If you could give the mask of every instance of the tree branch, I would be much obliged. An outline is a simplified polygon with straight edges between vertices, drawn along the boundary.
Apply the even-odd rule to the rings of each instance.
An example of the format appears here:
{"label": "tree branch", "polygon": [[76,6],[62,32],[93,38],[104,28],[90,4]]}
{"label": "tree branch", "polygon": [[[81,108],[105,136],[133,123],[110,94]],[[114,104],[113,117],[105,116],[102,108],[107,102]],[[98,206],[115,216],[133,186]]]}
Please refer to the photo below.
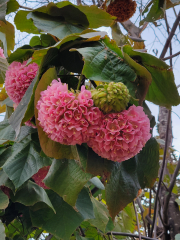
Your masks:
{"label": "tree branch", "polygon": [[[129,233],[119,232],[107,232],[107,235],[112,235],[123,236],[127,236],[132,237],[139,238],[139,235]],[[158,239],[143,236],[141,234],[141,238],[143,239],[152,240],[156,240]]]}
{"label": "tree branch", "polygon": [[176,53],[165,58],[162,58],[163,61],[174,58],[175,57],[179,55],[180,53],[180,51]]}
{"label": "tree branch", "polygon": [[141,236],[140,229],[138,216],[137,211],[135,205],[135,201],[133,201],[134,210],[135,212],[137,225],[139,236],[139,240],[141,240]]}
{"label": "tree branch", "polygon": [[160,59],[164,58],[165,55],[170,44],[172,38],[175,32],[180,20],[180,11],[174,23],[170,33],[167,39],[162,52],[160,56]]}
{"label": "tree branch", "polygon": [[154,213],[152,226],[151,231],[151,236],[150,234],[151,238],[153,233],[154,227],[156,216],[157,206],[159,194],[161,183],[163,176],[164,168],[165,166],[166,154],[168,146],[168,137],[169,133],[168,129],[169,131],[169,127],[171,116],[171,111],[169,110],[168,114],[168,118],[166,132],[165,142],[165,146],[163,158],[163,161],[160,175],[159,180],[156,196],[154,208]]}
{"label": "tree branch", "polygon": [[29,10],[33,10],[33,8],[30,8],[25,6],[19,5],[19,7],[25,9]]}

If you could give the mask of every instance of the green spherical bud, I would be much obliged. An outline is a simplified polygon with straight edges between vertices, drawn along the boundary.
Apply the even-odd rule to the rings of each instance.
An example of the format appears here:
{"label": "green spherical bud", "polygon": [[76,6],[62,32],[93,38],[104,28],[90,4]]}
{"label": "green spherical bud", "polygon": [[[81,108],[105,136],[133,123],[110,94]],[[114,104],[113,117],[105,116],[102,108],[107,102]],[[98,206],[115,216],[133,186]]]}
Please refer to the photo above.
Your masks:
{"label": "green spherical bud", "polygon": [[116,112],[120,112],[126,109],[126,108],[131,96],[130,97],[129,91],[125,85],[121,82],[116,83],[112,82],[108,83],[110,84],[106,83],[97,87],[97,88],[92,90],[92,97],[94,101],[94,105],[97,107],[98,107],[105,113]]}

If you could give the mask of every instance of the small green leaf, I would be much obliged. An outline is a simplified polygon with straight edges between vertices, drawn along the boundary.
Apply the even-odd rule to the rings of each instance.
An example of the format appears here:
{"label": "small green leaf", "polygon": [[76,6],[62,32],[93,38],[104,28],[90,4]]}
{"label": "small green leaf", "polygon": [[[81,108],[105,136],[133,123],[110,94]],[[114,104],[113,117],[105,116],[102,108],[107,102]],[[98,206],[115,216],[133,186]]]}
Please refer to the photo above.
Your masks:
{"label": "small green leaf", "polygon": [[7,195],[1,190],[0,191],[0,209],[4,209],[7,208],[7,207],[9,203],[9,199]]}
{"label": "small green leaf", "polygon": [[5,74],[8,68],[8,63],[6,59],[1,57],[0,58],[0,84],[3,84],[5,80]]}
{"label": "small green leaf", "polygon": [[175,236],[175,240],[180,240],[180,234],[176,234]]}
{"label": "small green leaf", "polygon": [[42,202],[46,204],[55,212],[55,210],[45,190],[33,182],[32,181],[28,181],[26,184],[15,193],[15,196],[11,197],[12,201],[14,202],[18,202],[26,206],[32,206],[36,204],[38,202]]}
{"label": "small green leaf", "polygon": [[105,190],[105,188],[103,184],[100,180],[100,179],[96,177],[92,177],[94,178],[90,179],[90,182],[96,186],[98,188],[102,190]]}
{"label": "small green leaf", "polygon": [[87,190],[88,189],[83,188],[80,193],[79,192],[78,198],[76,202],[76,205],[75,205],[78,210],[84,219],[84,220],[91,219],[95,218],[93,210],[93,206],[91,200],[91,199]]}
{"label": "small green leaf", "polygon": [[17,49],[17,50],[12,53],[11,54],[9,57],[8,62],[11,63],[14,61],[18,61],[22,62],[30,58],[34,52],[35,51],[31,48],[30,47],[29,45],[26,45],[22,47]]}
{"label": "small green leaf", "polygon": [[54,45],[56,42],[52,36],[47,34],[41,34],[39,38],[39,36],[33,36],[30,41],[30,46],[34,47],[35,46],[39,45],[44,47],[48,47]]}
{"label": "small green leaf", "polygon": [[7,3],[7,10],[6,14],[8,15],[9,13],[14,12],[17,10],[18,10],[19,6],[19,3],[15,0],[9,0]]}
{"label": "small green leaf", "polygon": [[54,160],[48,173],[45,179],[44,180],[45,185],[50,188],[54,191],[58,193],[63,199],[65,201],[69,204],[73,206],[75,205],[77,199],[79,194],[83,187],[88,181],[91,177],[91,175],[86,173],[82,171],[79,165],[74,161],[76,160],[70,160],[65,159],[61,160]]}
{"label": "small green leaf", "polygon": [[38,28],[36,28],[32,20],[31,19],[27,19],[27,15],[31,12],[29,11],[19,10],[16,15],[14,19],[14,22],[16,26],[16,28],[22,32],[32,33],[35,34],[39,34]]}
{"label": "small green leaf", "polygon": [[102,203],[98,201],[94,198],[92,196],[91,200],[92,200],[94,212],[95,218],[93,219],[88,220],[89,224],[90,223],[99,229],[103,232],[105,232],[106,226],[109,220],[109,216],[108,211],[106,207],[107,206]]}
{"label": "small green leaf", "polygon": [[49,190],[48,192],[47,190],[48,196],[55,209],[56,213],[55,215],[52,210],[48,208],[44,208],[36,211],[30,211],[31,218],[33,225],[34,226],[39,227],[54,235],[55,237],[60,238],[64,240],[69,240],[71,235],[80,224],[83,220],[83,218],[69,205],[65,202],[63,200],[60,196],[53,192],[53,191]]}
{"label": "small green leaf", "polygon": [[3,240],[7,239],[6,238],[5,233],[5,229],[3,224],[0,220],[0,235],[2,239]]}
{"label": "small green leaf", "polygon": [[57,79],[56,71],[55,68],[49,68],[43,75],[40,81],[39,82],[35,92],[35,98],[34,102],[35,110],[36,126],[37,126],[40,143],[43,151],[47,156],[58,159],[62,159],[65,158],[70,159],[74,159],[74,157],[71,150],[71,146],[65,145],[63,145],[57,142],[52,141],[43,130],[39,125],[38,116],[38,111],[36,108],[37,103],[40,98],[40,92],[46,90],[48,85],[52,82],[53,79]]}

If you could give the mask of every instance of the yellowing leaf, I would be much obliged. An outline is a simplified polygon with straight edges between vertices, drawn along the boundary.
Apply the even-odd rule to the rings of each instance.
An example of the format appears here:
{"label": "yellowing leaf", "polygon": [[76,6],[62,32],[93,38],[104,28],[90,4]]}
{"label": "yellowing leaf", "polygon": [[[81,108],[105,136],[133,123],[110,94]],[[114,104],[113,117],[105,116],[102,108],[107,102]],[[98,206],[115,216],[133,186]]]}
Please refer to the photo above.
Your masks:
{"label": "yellowing leaf", "polygon": [[6,105],[2,105],[4,106],[0,106],[0,113],[2,113],[6,111]]}
{"label": "yellowing leaf", "polygon": [[2,88],[2,89],[0,93],[0,101],[1,101],[5,100],[8,96],[6,92],[5,88]]}

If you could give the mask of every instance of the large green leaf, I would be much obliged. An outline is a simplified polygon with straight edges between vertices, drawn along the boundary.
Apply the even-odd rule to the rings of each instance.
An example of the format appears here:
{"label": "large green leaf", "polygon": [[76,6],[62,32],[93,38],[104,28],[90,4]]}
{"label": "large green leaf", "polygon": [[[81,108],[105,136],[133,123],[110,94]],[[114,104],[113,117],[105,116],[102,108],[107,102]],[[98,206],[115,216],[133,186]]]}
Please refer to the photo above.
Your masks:
{"label": "large green leaf", "polygon": [[29,59],[32,55],[34,53],[34,49],[33,49],[28,45],[26,45],[22,47],[17,49],[17,50],[12,53],[11,54],[9,57],[8,62],[11,63],[14,61],[18,61],[23,62],[25,60]]}
{"label": "large green leaf", "polygon": [[5,79],[5,74],[8,68],[8,63],[6,59],[1,57],[0,58],[0,84],[4,83]]}
{"label": "large green leaf", "polygon": [[[9,119],[9,122],[12,126],[16,133],[16,136],[18,136],[20,131],[20,127],[23,120],[27,111],[30,107],[32,102],[34,101],[33,96],[33,91],[35,91],[35,88],[37,84],[38,76],[38,71],[36,76],[28,88],[21,101],[17,107],[15,111],[11,116]],[[28,116],[27,119],[24,121],[28,120]],[[32,118],[31,114],[30,115]],[[33,109],[32,110],[33,112]]]}
{"label": "large green leaf", "polygon": [[135,157],[137,161],[137,170],[140,186],[141,184],[141,188],[146,188],[144,187],[152,188],[156,179],[158,175],[159,165],[159,145],[156,140],[155,138],[151,138],[146,144],[145,146],[139,154]]}
{"label": "large green leaf", "polygon": [[[135,72],[126,64],[120,56],[116,53],[117,49],[114,45],[108,43],[112,49],[108,47],[103,43],[97,43],[93,45],[95,46],[76,49],[78,52],[82,54],[84,62],[84,65],[82,73],[88,78],[92,80],[98,81],[109,82],[113,81],[116,82],[123,82],[128,88],[132,96],[135,97],[136,86],[135,82],[136,76]],[[121,52],[120,50],[119,48],[119,52]]]}
{"label": "large green leaf", "polygon": [[93,206],[91,200],[91,199],[88,192],[86,188],[83,188],[80,193],[79,192],[78,198],[76,202],[76,205],[75,205],[77,209],[80,213],[84,219],[84,220],[88,219],[92,219],[96,217],[94,215]]}
{"label": "large green leaf", "polygon": [[4,22],[0,21],[0,39],[3,43],[4,51],[4,53],[6,57],[8,56],[7,51],[8,50],[12,50],[14,49],[15,41],[15,33],[14,26],[9,22],[8,21]]}
{"label": "large green leaf", "polygon": [[7,0],[0,0],[0,21],[4,21],[5,22],[6,11],[7,7]]}
{"label": "large green leaf", "polygon": [[16,28],[22,32],[32,33],[35,34],[39,34],[39,31],[37,27],[36,27],[31,19],[27,19],[27,15],[31,12],[29,11],[19,10],[21,11],[18,11],[14,19],[14,22],[16,26]]}
{"label": "large green leaf", "polygon": [[7,195],[0,189],[0,209],[3,209],[7,208],[7,207],[9,203],[9,199]]}
{"label": "large green leaf", "polygon": [[2,186],[2,185],[7,187],[10,188],[14,193],[15,189],[15,188],[12,182],[8,177],[6,173],[1,169],[0,172],[0,186]]}
{"label": "large green leaf", "polygon": [[42,202],[44,203],[51,208],[55,212],[54,208],[45,190],[33,182],[32,181],[28,181],[23,187],[16,191],[15,196],[11,196],[12,201],[14,202],[18,202],[26,206],[32,206],[36,204],[38,202]]}
{"label": "large green leaf", "polygon": [[136,51],[135,51],[129,46],[125,46],[123,49],[124,53],[125,52],[137,62],[145,67],[150,73],[152,77],[152,81],[147,94],[146,96],[146,100],[150,101],[158,105],[167,107],[168,108],[180,104],[180,96],[179,96],[177,88],[174,81],[174,76],[172,70],[166,63],[159,59],[149,54]]}
{"label": "large green leaf", "polygon": [[106,205],[105,205],[94,198],[93,197],[91,198],[93,205],[94,213],[95,217],[94,219],[90,219],[87,221],[99,229],[103,232],[105,232],[106,226],[109,220],[109,216],[108,211]]}
{"label": "large green leaf", "polygon": [[40,152],[40,147],[31,135],[26,138],[18,143],[14,143],[14,144],[11,149],[11,154],[7,159],[6,163],[3,165],[3,169],[10,179],[14,184],[17,190],[18,186],[19,187],[32,176],[36,173],[37,173],[39,169],[45,166],[47,166],[51,164],[51,160],[49,158],[45,157],[41,157]]}
{"label": "large green leaf", "polygon": [[70,160],[64,159],[62,160],[54,160],[49,171],[49,172],[44,180],[46,186],[50,188],[59,194],[63,199],[65,201],[69,204],[73,206],[75,205],[78,195],[86,183],[91,179],[91,175],[84,172],[76,162],[75,160]]}
{"label": "large green leaf", "polygon": [[64,20],[62,20],[62,17],[57,18],[59,17],[54,18],[54,17],[47,14],[42,13],[38,12],[32,12],[27,15],[28,19],[32,19],[34,23],[35,26],[39,29],[44,30],[42,31],[53,35],[61,39],[64,38],[64,37],[74,33],[81,33],[85,28],[81,26],[72,25],[72,24],[67,22]]}
{"label": "large green leaf", "polygon": [[52,191],[48,191],[48,196],[54,207],[56,212],[56,214],[54,214],[52,210],[47,208],[42,209],[35,211],[30,211],[33,226],[39,227],[54,235],[55,237],[60,238],[64,240],[69,240],[71,235],[80,224],[83,220],[83,218],[69,205],[65,202],[63,200],[61,197]]}
{"label": "large green leaf", "polygon": [[114,221],[115,216],[128,204],[134,200],[134,199],[137,195],[140,188],[141,188],[138,180],[137,171],[137,164],[135,160],[135,158],[133,158],[126,161],[119,163],[115,163],[114,167],[111,173],[111,175],[105,187],[106,189],[106,200],[110,215]]}
{"label": "large green leaf", "polygon": [[39,138],[42,150],[47,156],[52,157],[58,159],[64,159],[62,158],[72,159],[74,158],[71,149],[71,147],[67,145],[63,145],[57,142],[52,141],[43,130],[39,125],[38,116],[38,111],[36,108],[37,103],[40,98],[40,94],[42,90],[43,91],[47,89],[47,86],[51,83],[53,79],[57,79],[57,77],[55,68],[50,68],[44,73],[39,83],[35,92],[35,98],[34,102],[35,110],[36,124],[38,131]]}

